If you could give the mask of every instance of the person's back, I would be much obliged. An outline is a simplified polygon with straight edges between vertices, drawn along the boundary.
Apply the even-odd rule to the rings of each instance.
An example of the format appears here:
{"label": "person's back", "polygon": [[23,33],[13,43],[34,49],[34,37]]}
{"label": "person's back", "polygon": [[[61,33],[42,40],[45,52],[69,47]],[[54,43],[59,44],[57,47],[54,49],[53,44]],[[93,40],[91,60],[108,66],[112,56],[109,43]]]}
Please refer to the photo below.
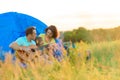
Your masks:
{"label": "person's back", "polygon": [[26,36],[18,38],[15,42],[20,46],[27,46],[36,45],[35,41],[34,40],[28,41]]}

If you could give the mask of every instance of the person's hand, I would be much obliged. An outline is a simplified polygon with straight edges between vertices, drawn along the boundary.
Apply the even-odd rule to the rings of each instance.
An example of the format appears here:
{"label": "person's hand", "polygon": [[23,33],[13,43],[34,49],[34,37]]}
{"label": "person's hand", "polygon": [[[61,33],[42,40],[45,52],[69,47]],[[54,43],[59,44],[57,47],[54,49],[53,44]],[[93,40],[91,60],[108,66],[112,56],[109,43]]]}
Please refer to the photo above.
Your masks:
{"label": "person's hand", "polygon": [[34,52],[39,48],[35,45],[31,45],[30,44],[29,49],[31,49],[31,52]]}
{"label": "person's hand", "polygon": [[26,47],[27,46],[19,46],[19,50],[23,50],[24,51]]}
{"label": "person's hand", "polygon": [[28,53],[31,53],[32,52],[30,48],[28,47],[24,48],[24,51]]}
{"label": "person's hand", "polygon": [[28,47],[24,46],[20,46],[19,49],[20,50],[24,51],[28,53],[32,52],[30,51],[32,50]]}
{"label": "person's hand", "polygon": [[36,45],[30,45],[29,48],[34,49],[38,48],[37,47]]}
{"label": "person's hand", "polygon": [[53,49],[53,45],[51,44],[49,44],[48,47],[49,51],[51,49]]}

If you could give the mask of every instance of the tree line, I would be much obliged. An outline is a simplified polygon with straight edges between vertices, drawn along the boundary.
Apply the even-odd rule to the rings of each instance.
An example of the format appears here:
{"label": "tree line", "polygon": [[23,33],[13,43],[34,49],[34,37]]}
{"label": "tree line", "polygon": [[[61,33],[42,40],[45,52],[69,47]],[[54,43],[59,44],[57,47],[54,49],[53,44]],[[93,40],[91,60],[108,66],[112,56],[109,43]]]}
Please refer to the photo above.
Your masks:
{"label": "tree line", "polygon": [[89,43],[95,41],[93,42],[107,41],[111,41],[120,39],[120,26],[117,27],[108,29],[104,29],[100,28],[99,29],[87,30],[87,29],[83,27],[79,27],[78,29],[75,29],[71,31],[65,31],[64,34],[64,40],[63,38],[64,42],[70,41],[74,42],[78,42],[83,41]]}

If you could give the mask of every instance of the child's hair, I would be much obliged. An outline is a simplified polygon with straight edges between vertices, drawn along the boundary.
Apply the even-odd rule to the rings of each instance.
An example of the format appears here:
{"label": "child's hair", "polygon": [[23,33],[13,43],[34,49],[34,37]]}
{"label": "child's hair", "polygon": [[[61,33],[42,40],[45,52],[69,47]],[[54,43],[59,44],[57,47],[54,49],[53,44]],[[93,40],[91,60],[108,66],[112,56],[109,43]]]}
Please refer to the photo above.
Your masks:
{"label": "child's hair", "polygon": [[36,37],[35,41],[37,46],[39,46],[42,40],[42,38],[40,37]]}

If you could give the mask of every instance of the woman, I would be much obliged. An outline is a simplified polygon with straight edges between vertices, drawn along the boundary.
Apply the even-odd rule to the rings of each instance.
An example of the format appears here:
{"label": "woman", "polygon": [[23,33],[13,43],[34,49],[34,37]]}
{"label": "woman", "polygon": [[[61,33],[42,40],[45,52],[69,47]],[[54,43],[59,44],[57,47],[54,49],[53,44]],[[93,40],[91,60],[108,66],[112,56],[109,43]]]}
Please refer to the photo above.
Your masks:
{"label": "woman", "polygon": [[54,52],[53,51],[57,48],[55,40],[58,36],[58,32],[56,26],[52,25],[50,25],[47,29],[46,27],[45,34],[40,34],[39,37],[41,37],[43,41],[43,45],[45,48],[44,47],[44,52],[45,54],[46,52],[51,60],[54,54]]}
{"label": "woman", "polygon": [[[49,51],[44,53],[48,53],[48,55],[52,57],[53,56],[58,59],[59,59],[57,55],[56,56],[56,52],[58,55],[58,52],[60,57],[61,55],[59,54],[62,54],[60,50],[58,49],[58,45],[56,43],[56,39],[58,36],[58,31],[56,27],[57,26],[51,25],[45,30],[45,34],[40,34],[39,37],[42,37],[43,42],[43,46],[45,46],[45,51],[47,51],[48,50]],[[46,48],[47,46],[47,49]]]}
{"label": "woman", "polygon": [[44,44],[42,45],[54,44],[55,42],[56,37],[57,39],[58,33],[57,28],[53,25],[51,25],[45,30],[45,34],[40,34],[39,37],[42,37],[43,41]]}

